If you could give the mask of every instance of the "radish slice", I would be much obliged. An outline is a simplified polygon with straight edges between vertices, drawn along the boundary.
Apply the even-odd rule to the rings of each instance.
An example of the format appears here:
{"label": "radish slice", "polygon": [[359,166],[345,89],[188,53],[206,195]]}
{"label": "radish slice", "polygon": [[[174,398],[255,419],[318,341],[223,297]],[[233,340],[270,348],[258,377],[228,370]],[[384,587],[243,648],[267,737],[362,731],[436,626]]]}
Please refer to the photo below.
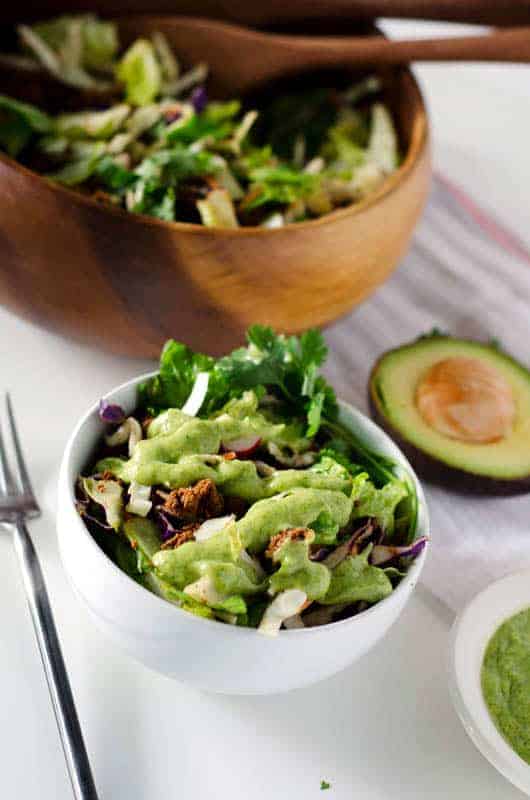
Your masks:
{"label": "radish slice", "polygon": [[235,521],[235,514],[209,519],[202,523],[200,527],[195,532],[195,541],[204,541],[210,538],[222,530],[231,522]]}
{"label": "radish slice", "polygon": [[259,447],[262,441],[261,437],[247,437],[245,438],[241,438],[226,442],[222,442],[222,449],[228,452],[235,452],[238,457],[248,457],[254,453]]}
{"label": "radish slice", "polygon": [[205,372],[200,372],[197,376],[194,385],[190,394],[184,405],[182,406],[181,411],[190,416],[196,416],[202,405],[207,394],[209,379],[209,373]]}
{"label": "radish slice", "polygon": [[265,611],[258,630],[261,634],[269,636],[276,636],[284,620],[289,618],[299,613],[307,599],[306,593],[298,589],[289,589],[278,594]]}

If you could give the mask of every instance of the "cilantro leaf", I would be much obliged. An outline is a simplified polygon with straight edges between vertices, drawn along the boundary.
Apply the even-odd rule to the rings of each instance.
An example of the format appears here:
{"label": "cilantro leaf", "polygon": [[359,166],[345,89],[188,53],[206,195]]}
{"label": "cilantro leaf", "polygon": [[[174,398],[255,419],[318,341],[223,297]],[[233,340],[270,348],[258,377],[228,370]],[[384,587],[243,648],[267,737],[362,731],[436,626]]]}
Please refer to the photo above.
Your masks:
{"label": "cilantro leaf", "polygon": [[307,432],[307,437],[313,437],[319,430],[322,413],[325,401],[325,396],[324,392],[318,392],[312,396],[308,407],[307,414],[308,427]]}
{"label": "cilantro leaf", "polygon": [[270,327],[255,324],[247,332],[248,348],[241,348],[217,362],[216,369],[223,375],[226,382],[230,387],[243,390],[262,385],[275,388],[294,415],[306,416],[308,424],[307,435],[312,437],[318,432],[323,414],[332,418],[336,415],[337,404],[333,388],[316,372],[328,353],[321,333],[316,330],[309,331],[298,338],[275,333]]}
{"label": "cilantro leaf", "polygon": [[236,100],[224,103],[209,103],[203,112],[198,114],[193,114],[183,122],[179,122],[168,130],[164,137],[168,143],[180,143],[188,145],[209,136],[216,141],[228,138],[234,131],[236,126],[235,117],[240,109],[240,102]]}
{"label": "cilantro leaf", "polygon": [[174,188],[158,187],[154,189],[145,189],[143,195],[142,200],[132,209],[136,213],[143,213],[167,221],[175,221],[175,208],[176,202]]}
{"label": "cilantro leaf", "polygon": [[218,410],[232,397],[240,397],[244,391],[249,389],[264,391],[263,387],[274,392],[282,403],[287,416],[307,418],[307,436],[314,437],[319,430],[322,418],[332,419],[336,416],[337,404],[333,389],[317,371],[326,356],[327,349],[320,331],[309,331],[299,338],[275,333],[269,326],[252,325],[247,332],[248,346],[239,348],[216,361],[172,340],[165,345],[161,358],[159,374],[140,388],[141,403],[151,415],[169,407],[181,407],[191,392],[197,373],[210,372],[207,394],[200,413],[208,414]]}
{"label": "cilantro leaf", "polygon": [[169,340],[164,346],[161,356],[159,373],[153,378],[142,384],[139,388],[140,401],[150,415],[155,415],[164,409],[172,407],[179,408],[184,404],[192,389],[198,373],[212,370],[214,360],[208,356],[194,352],[184,344]]}
{"label": "cilantro leaf", "polygon": [[301,335],[299,339],[300,351],[300,358],[302,365],[306,368],[313,364],[317,366],[321,366],[327,358],[328,352],[327,346],[320,332],[316,329],[310,329]]}
{"label": "cilantro leaf", "polygon": [[166,185],[174,185],[190,178],[216,173],[217,169],[211,155],[205,152],[193,152],[179,144],[169,149],[163,149],[144,159],[136,169],[135,174],[140,177],[147,183],[155,186]]}
{"label": "cilantro leaf", "polygon": [[47,114],[35,106],[4,95],[0,95],[0,109],[4,112],[16,115],[26,123],[32,131],[39,133],[51,133],[53,130],[53,121]]}
{"label": "cilantro leaf", "polygon": [[328,782],[324,780],[321,780],[320,787],[321,790],[327,790],[331,788],[331,784]]}
{"label": "cilantro leaf", "polygon": [[177,200],[176,191],[180,184],[192,178],[213,174],[217,171],[211,155],[205,152],[191,153],[187,148],[178,145],[168,149],[160,150],[142,161],[132,174],[124,170],[120,172],[107,166],[104,161],[103,172],[104,179],[121,185],[125,189],[135,181],[138,192],[138,199],[131,211],[151,215],[167,221],[175,221]]}
{"label": "cilantro leaf", "polygon": [[257,324],[250,326],[247,332],[247,338],[248,342],[260,350],[266,352],[281,351],[282,349],[278,335],[273,330],[271,327],[270,327]]}
{"label": "cilantro leaf", "polygon": [[103,157],[97,166],[95,172],[101,180],[104,186],[109,189],[115,191],[120,191],[129,188],[137,179],[134,173],[117,163],[112,157],[107,155]]}

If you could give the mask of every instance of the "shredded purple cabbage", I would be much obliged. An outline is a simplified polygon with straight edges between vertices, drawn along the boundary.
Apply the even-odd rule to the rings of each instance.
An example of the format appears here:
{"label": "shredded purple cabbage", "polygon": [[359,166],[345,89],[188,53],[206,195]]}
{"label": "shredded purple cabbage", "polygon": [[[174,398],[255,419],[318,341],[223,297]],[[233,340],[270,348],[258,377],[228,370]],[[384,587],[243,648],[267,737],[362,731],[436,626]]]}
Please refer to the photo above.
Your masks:
{"label": "shredded purple cabbage", "polygon": [[159,528],[161,540],[164,542],[170,539],[176,534],[178,529],[175,527],[169,518],[168,514],[163,509],[157,509],[156,514],[156,520]]}
{"label": "shredded purple cabbage", "polygon": [[101,420],[108,423],[120,424],[125,420],[126,416],[124,411],[120,405],[110,403],[104,399],[101,399],[99,405],[98,413]]}
{"label": "shredded purple cabbage", "polygon": [[114,528],[96,517],[90,514],[84,514],[83,519],[87,522],[89,522],[103,530],[110,532],[114,532]]}
{"label": "shredded purple cabbage", "polygon": [[326,547],[320,547],[317,551],[310,555],[310,560],[318,562],[323,561],[330,552],[330,548]]}
{"label": "shredded purple cabbage", "polygon": [[427,542],[427,537],[421,537],[410,545],[402,546],[376,545],[373,549],[370,555],[370,562],[374,565],[378,566],[393,560],[395,558],[416,558],[423,550]]}
{"label": "shredded purple cabbage", "polygon": [[90,523],[106,531],[113,531],[113,527],[92,514],[88,513],[88,509],[90,504],[89,500],[80,499],[76,499],[76,509],[85,522]]}
{"label": "shredded purple cabbage", "polygon": [[351,543],[357,545],[358,549],[361,545],[365,545],[370,541],[377,545],[384,539],[384,532],[380,526],[376,523],[374,519],[369,519],[363,525],[354,532],[351,538]]}
{"label": "shredded purple cabbage", "polygon": [[193,91],[190,98],[191,103],[193,106],[196,113],[201,113],[205,108],[208,102],[207,92],[204,86],[197,86]]}

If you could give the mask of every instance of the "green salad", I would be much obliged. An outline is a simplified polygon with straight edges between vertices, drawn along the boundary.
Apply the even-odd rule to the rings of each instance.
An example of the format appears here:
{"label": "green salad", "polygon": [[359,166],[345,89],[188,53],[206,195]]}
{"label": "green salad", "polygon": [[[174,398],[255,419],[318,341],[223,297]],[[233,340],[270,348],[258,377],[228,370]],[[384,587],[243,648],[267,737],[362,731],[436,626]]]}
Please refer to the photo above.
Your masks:
{"label": "green salad", "polygon": [[258,111],[236,99],[221,102],[209,98],[206,87],[209,66],[201,62],[184,71],[162,32],[136,40],[123,52],[115,25],[90,15],[66,16],[32,25],[18,25],[19,53],[0,55],[0,61],[27,70],[27,81],[40,69],[79,93],[79,109],[53,115],[17,99],[0,95],[0,148],[25,165],[66,186],[73,187],[102,203],[165,220],[232,228],[248,224],[273,228],[322,216],[335,208],[359,201],[378,188],[399,164],[398,140],[390,112],[381,100],[381,81],[371,76],[345,89],[316,86],[276,95]]}
{"label": "green salad", "polygon": [[76,484],[77,509],[104,551],[139,584],[193,614],[274,634],[281,628],[305,628],[352,616],[390,595],[425,545],[426,537],[416,538],[417,499],[414,484],[405,471],[369,449],[342,423],[334,391],[318,371],[328,353],[320,332],[312,330],[297,338],[275,334],[270,328],[256,325],[248,330],[248,345],[216,360],[171,340],[165,345],[157,374],[139,387],[137,407],[129,417],[120,406],[101,400],[102,439],[96,462],[89,465]]}

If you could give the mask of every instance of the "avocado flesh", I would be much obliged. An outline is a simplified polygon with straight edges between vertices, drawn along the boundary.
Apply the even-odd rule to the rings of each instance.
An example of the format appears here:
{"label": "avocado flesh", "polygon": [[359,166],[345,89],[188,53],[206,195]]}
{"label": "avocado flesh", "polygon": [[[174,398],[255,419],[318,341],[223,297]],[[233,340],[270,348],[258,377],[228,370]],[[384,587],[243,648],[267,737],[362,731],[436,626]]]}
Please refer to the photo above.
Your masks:
{"label": "avocado flesh", "polygon": [[[414,462],[414,449],[448,467],[475,476],[502,481],[526,481],[530,479],[530,371],[507,355],[490,346],[471,341],[439,336],[425,338],[388,352],[382,356],[373,369],[370,381],[370,399],[377,416],[388,430],[413,448],[408,452]],[[432,366],[442,360],[458,356],[485,360],[502,375],[511,387],[516,408],[515,422],[511,430],[503,439],[495,442],[475,444],[455,440],[439,433],[427,424],[416,407],[415,394],[418,384]]]}

